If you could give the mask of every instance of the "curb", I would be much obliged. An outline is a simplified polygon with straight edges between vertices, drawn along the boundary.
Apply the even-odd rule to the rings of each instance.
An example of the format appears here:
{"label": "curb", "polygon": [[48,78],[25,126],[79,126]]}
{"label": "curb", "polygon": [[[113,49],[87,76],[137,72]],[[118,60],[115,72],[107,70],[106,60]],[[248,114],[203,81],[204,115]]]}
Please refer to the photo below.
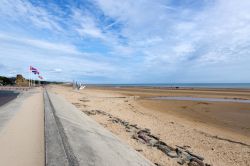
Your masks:
{"label": "curb", "polygon": [[75,158],[69,145],[67,139],[60,121],[56,115],[53,106],[46,90],[44,92],[44,106],[45,111],[44,118],[45,124],[44,128],[45,128],[44,132],[45,136],[45,160],[46,166],[76,166],[80,165],[77,162],[76,158]]}

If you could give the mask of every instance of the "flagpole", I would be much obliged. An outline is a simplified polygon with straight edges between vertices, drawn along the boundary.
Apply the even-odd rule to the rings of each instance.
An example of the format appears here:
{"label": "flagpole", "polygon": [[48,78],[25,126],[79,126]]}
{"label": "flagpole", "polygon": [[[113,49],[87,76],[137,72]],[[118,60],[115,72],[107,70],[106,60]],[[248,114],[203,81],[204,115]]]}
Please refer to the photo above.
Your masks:
{"label": "flagpole", "polygon": [[30,81],[29,83],[30,75],[30,68],[28,71],[28,83],[29,85],[28,86],[30,87]]}
{"label": "flagpole", "polygon": [[30,82],[32,88],[32,71],[30,74]]}
{"label": "flagpole", "polygon": [[29,79],[29,75],[30,75],[28,70],[28,85],[30,88]]}
{"label": "flagpole", "polygon": [[31,73],[30,68],[28,74],[29,72],[29,89],[31,85],[30,81],[31,83],[31,76],[30,71]]}
{"label": "flagpole", "polygon": [[33,81],[33,75],[30,77],[32,77],[31,81],[32,85],[33,88],[34,85],[34,81],[33,83],[34,79]]}
{"label": "flagpole", "polygon": [[40,87],[40,80],[36,78],[38,74],[39,79],[40,78],[39,74],[40,74],[38,70],[35,68],[31,66],[30,67],[31,76],[30,79],[30,86],[36,86],[36,80],[37,82],[37,83]]}

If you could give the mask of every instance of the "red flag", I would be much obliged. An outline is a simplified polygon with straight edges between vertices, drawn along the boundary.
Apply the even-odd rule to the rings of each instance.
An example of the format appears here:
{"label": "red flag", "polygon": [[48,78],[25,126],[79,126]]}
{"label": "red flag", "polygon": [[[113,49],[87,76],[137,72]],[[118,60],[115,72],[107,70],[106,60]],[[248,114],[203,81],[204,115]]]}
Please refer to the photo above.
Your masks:
{"label": "red flag", "polygon": [[40,74],[38,70],[39,69],[33,68],[35,67],[30,66],[30,71],[32,71],[32,73],[40,75],[38,74]]}

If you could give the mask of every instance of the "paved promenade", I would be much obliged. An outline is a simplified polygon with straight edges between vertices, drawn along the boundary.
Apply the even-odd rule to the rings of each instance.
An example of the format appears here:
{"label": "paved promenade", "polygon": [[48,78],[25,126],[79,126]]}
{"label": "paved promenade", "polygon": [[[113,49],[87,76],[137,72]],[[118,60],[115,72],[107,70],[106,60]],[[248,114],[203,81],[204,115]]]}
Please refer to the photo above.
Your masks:
{"label": "paved promenade", "polygon": [[0,121],[0,165],[7,166],[40,166],[44,165],[44,126],[44,111],[43,98],[41,89],[33,89],[18,96],[18,98],[0,107],[0,112],[1,116]]}
{"label": "paved promenade", "polygon": [[0,119],[0,165],[17,166],[38,166],[42,165],[53,166],[116,166],[118,165],[123,166],[149,166],[153,164],[130,147],[120,141],[117,137],[80,111],[61,97],[49,91],[47,92],[40,88],[35,88],[23,93],[12,101],[0,107],[0,111],[1,117],[6,117]]}

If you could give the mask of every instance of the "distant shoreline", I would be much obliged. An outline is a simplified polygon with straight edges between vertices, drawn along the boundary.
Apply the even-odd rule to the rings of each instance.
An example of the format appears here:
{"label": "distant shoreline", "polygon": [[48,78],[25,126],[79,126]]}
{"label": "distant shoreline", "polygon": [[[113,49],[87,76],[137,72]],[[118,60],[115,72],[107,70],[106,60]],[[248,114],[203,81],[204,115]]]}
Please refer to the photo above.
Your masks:
{"label": "distant shoreline", "polygon": [[250,89],[250,83],[175,83],[171,84],[168,83],[164,84],[87,84],[88,86],[107,87],[118,87],[116,88],[123,87],[135,87],[154,88],[167,88],[176,89],[180,88],[183,89],[188,89],[192,88],[197,89],[201,88],[202,89]]}

